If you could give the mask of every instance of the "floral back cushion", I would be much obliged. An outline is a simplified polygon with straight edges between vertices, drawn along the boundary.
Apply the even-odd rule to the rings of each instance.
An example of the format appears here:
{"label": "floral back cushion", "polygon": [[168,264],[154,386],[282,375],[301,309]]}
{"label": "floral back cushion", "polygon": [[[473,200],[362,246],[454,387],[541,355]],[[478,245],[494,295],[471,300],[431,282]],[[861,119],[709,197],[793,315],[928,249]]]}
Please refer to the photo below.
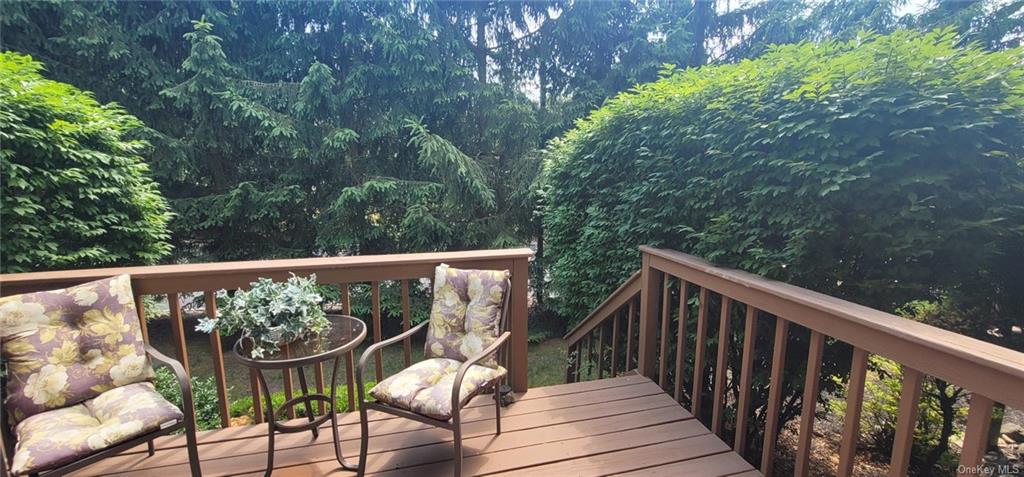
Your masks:
{"label": "floral back cushion", "polygon": [[90,399],[109,389],[152,378],[153,372],[147,359],[128,274],[62,289],[0,298],[0,336],[3,357],[8,366],[5,408],[15,423],[46,410],[68,406]]}
{"label": "floral back cushion", "polygon": [[[496,340],[499,335],[503,301],[509,287],[508,279],[510,275],[507,270],[480,270],[456,269],[442,263],[435,271],[432,306],[425,345],[425,358],[448,358],[463,362],[477,355]],[[498,364],[493,356],[477,363],[484,366],[495,368]]]}

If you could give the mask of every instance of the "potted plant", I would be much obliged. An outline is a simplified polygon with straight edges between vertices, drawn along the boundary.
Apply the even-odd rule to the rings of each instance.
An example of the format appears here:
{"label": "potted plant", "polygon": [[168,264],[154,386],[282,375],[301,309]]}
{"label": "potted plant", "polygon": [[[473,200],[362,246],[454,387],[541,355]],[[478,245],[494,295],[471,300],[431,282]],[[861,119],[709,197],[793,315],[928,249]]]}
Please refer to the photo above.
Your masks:
{"label": "potted plant", "polygon": [[242,338],[250,340],[252,346],[250,355],[254,358],[262,358],[264,354],[277,351],[281,345],[306,337],[312,333],[320,333],[328,329],[330,324],[320,305],[323,300],[316,287],[316,276],[302,277],[293,275],[286,282],[275,282],[268,278],[261,278],[251,283],[248,290],[240,289],[230,296],[224,289],[217,293],[223,304],[217,319],[201,318],[196,329],[208,333],[216,330],[226,335],[241,333]]}

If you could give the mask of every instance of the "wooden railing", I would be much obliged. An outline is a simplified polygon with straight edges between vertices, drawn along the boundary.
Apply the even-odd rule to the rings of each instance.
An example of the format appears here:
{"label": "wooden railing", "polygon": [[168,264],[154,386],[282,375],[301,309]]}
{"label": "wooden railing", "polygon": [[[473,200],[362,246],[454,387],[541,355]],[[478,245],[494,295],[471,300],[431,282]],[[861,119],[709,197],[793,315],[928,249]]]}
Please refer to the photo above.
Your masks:
{"label": "wooden railing", "polygon": [[[1024,409],[1024,354],[1002,347],[798,287],[735,270],[716,267],[696,257],[670,250],[641,246],[642,267],[566,337],[569,351],[567,382],[633,370],[656,381],[680,403],[689,402],[691,413],[723,438],[727,404],[733,412],[733,449],[744,456],[748,448],[748,429],[752,420],[751,391],[758,320],[775,320],[768,389],[760,461],[760,471],[769,476],[773,468],[783,395],[784,367],[793,324],[807,329],[809,343],[803,384],[793,474],[807,476],[825,346],[852,346],[852,356],[837,475],[852,476],[870,353],[901,363],[903,379],[890,464],[890,476],[904,476],[907,472],[924,376],[931,376],[971,391],[961,457],[960,476],[975,473],[986,451],[994,403]],[[742,346],[738,369],[730,369],[729,353]],[[710,314],[718,311],[718,333],[709,329]],[[727,403],[727,384],[738,391],[738,397]],[[743,326],[732,327],[733,313],[743,317]],[[704,351],[717,340],[715,356]],[[695,327],[695,341],[689,342],[686,335]],[[696,315],[690,305],[696,295]],[[626,314],[625,331],[619,323]]]}
{"label": "wooden railing", "polygon": [[[509,249],[454,252],[381,255],[148,266],[26,273],[0,275],[0,296],[61,288],[119,274],[130,274],[144,338],[149,339],[142,296],[147,295],[166,295],[175,353],[188,372],[190,368],[180,294],[203,292],[205,313],[214,318],[217,312],[215,294],[216,290],[244,288],[261,276],[283,281],[292,274],[303,276],[315,273],[320,284],[336,284],[339,288],[342,313],[351,315],[350,285],[368,282],[371,293],[371,316],[361,317],[373,331],[373,342],[382,341],[381,281],[401,281],[402,329],[407,331],[411,326],[410,281],[433,278],[434,268],[442,262],[461,268],[506,269],[512,272],[510,318],[511,339],[509,365],[513,389],[519,393],[527,389],[528,260],[534,255],[530,249]],[[217,386],[220,417],[223,427],[229,423],[229,404],[221,337],[215,331],[209,340]],[[249,377],[256,422],[263,422],[260,394],[254,372]],[[354,409],[353,371],[351,357],[346,362],[349,409]],[[291,372],[284,372],[283,381],[286,398],[291,399],[293,392]],[[324,392],[323,369],[313,370],[318,392]],[[406,339],[403,356],[406,366],[411,362],[411,343]],[[378,381],[383,371],[379,356],[375,370]]]}

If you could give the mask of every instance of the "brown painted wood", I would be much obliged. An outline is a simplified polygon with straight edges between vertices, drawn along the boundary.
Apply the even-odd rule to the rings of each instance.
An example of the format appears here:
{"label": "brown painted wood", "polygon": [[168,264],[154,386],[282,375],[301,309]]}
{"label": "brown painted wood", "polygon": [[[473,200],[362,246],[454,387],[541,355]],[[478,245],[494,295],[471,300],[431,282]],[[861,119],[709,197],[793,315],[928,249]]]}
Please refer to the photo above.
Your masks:
{"label": "brown painted wood", "polygon": [[965,431],[964,439],[958,471],[958,477],[971,477],[982,475],[979,470],[988,447],[989,430],[994,402],[986,396],[976,393],[972,393]]}
{"label": "brown painted wood", "polygon": [[805,378],[802,407],[794,472],[797,477],[807,476],[809,471],[810,452],[813,436],[813,429],[816,411],[817,399],[819,392],[819,382],[822,365],[822,357],[825,344],[824,335],[815,331],[811,331]]}
{"label": "brown painted wood", "polygon": [[140,329],[142,333],[144,343],[150,343],[148,332],[148,325],[146,317],[143,295],[134,292],[133,298],[139,320]]}
{"label": "brown painted wood", "polygon": [[512,260],[511,277],[510,329],[512,333],[508,347],[510,351],[509,371],[513,390],[517,392],[525,392],[528,388],[528,348],[529,288],[528,284],[529,272],[529,256],[525,255]]}
{"label": "brown painted wood", "polygon": [[578,324],[563,337],[570,344],[574,343],[591,331],[596,325],[605,319],[614,312],[622,308],[629,302],[635,299],[640,293],[640,270],[632,275],[602,303],[596,308],[582,321]]}
{"label": "brown painted wood", "polygon": [[611,376],[617,376],[619,370],[618,366],[619,360],[619,354],[620,350],[619,346],[621,330],[620,329],[620,325],[621,317],[619,312],[615,311],[612,315],[613,324],[612,324],[611,347]]}
{"label": "brown painted wood", "polygon": [[647,468],[620,475],[630,476],[657,477],[720,477],[759,476],[760,474],[751,469],[750,465],[737,455],[726,452],[654,467]]}
{"label": "brown painted wood", "polygon": [[[402,328],[403,332],[408,331],[411,326],[410,288],[409,280],[401,280],[402,322]],[[403,341],[403,352],[404,366],[409,367],[412,361],[411,342],[411,338],[406,337]]]}
{"label": "brown painted wood", "polygon": [[167,295],[168,300],[169,314],[172,330],[172,338],[175,349],[176,356],[186,372],[191,376],[184,330],[184,324],[182,315],[179,295],[176,293],[171,293]]}
{"label": "brown painted wood", "polygon": [[633,351],[634,349],[633,344],[635,332],[634,329],[636,317],[636,300],[631,300],[628,305],[627,320],[626,345],[625,370],[629,371],[633,369]]}
{"label": "brown painted wood", "polygon": [[[323,361],[313,366],[314,379],[317,393],[322,394],[327,394],[325,386],[325,379],[323,365]],[[322,402],[318,402],[318,409],[320,414],[326,413],[326,403]]]}
{"label": "brown painted wood", "polygon": [[754,361],[757,331],[758,309],[747,304],[744,328],[744,339],[741,366],[740,380],[738,385],[739,391],[737,410],[736,430],[733,450],[742,455],[746,453],[748,421],[749,417],[751,396],[750,395]]}
{"label": "brown painted wood", "polygon": [[[213,372],[216,382],[218,398],[218,406],[220,414],[222,427],[228,427],[230,420],[229,399],[225,371],[224,358],[219,331],[215,330],[210,334],[211,358],[213,362]],[[215,295],[213,291],[204,291],[204,305],[207,317],[211,319],[216,319],[217,315],[217,307]]]}
{"label": "brown painted wood", "polygon": [[903,365],[903,382],[901,390],[899,407],[889,471],[889,477],[905,477],[908,469],[916,424],[922,388],[923,376],[921,372]]}
{"label": "brown painted wood", "polygon": [[671,294],[669,289],[670,275],[664,273],[660,289],[660,293],[662,298],[661,309],[660,347],[657,359],[659,366],[658,383],[663,389],[667,389],[668,385],[667,379],[668,375],[668,359],[670,336],[670,323],[671,313],[670,304]]}
{"label": "brown painted wood", "polygon": [[[378,343],[383,340],[382,336],[381,321],[380,281],[373,281],[371,284],[371,310],[373,326],[373,331],[374,343]],[[381,349],[375,353],[375,375],[378,382],[383,379],[383,358]]]}
{"label": "brown painted wood", "polygon": [[658,320],[658,308],[660,301],[659,291],[661,287],[663,272],[650,266],[649,256],[645,255],[642,263],[641,276],[641,293],[639,319],[638,323],[639,331],[637,369],[640,374],[652,378],[656,376],[656,363]]}
{"label": "brown painted wood", "polygon": [[598,345],[598,379],[604,379],[604,369],[605,347],[605,326],[600,326],[598,329],[599,336]]}
{"label": "brown painted wood", "polygon": [[573,383],[578,380],[576,375],[577,371],[578,353],[576,345],[568,345],[566,355],[567,356],[565,378],[565,383]]}
{"label": "brown painted wood", "polygon": [[516,249],[374,255],[201,263],[38,272],[13,274],[0,274],[0,292],[4,296],[32,291],[47,290],[86,282],[121,274],[131,274],[133,291],[140,294],[160,294],[245,287],[260,276],[279,280],[287,279],[291,273],[298,275],[316,274],[321,282],[328,283],[410,279],[432,276],[434,267],[443,262],[461,268],[510,269],[513,261],[520,259],[528,260],[534,253],[528,248]]}
{"label": "brown painted wood", "polygon": [[1011,407],[1024,408],[1024,393],[1015,392],[1004,383],[1024,381],[1024,354],[1013,350],[826,295],[740,271],[720,268],[696,257],[674,251],[641,246],[641,251],[655,267],[777,316],[784,316],[793,322],[874,354],[880,355],[975,392],[979,392]]}
{"label": "brown painted wood", "polygon": [[686,338],[687,332],[686,317],[688,310],[687,303],[689,299],[689,294],[690,286],[685,280],[679,279],[680,293],[680,301],[678,309],[678,322],[676,340],[676,355],[675,372],[674,397],[677,402],[682,402],[684,386],[684,372],[686,352]]}
{"label": "brown painted wood", "polygon": [[772,475],[779,422],[779,415],[781,404],[786,352],[788,344],[788,334],[789,322],[781,317],[776,317],[772,362],[769,386],[769,392],[765,425],[760,471],[767,477]]}
{"label": "brown painted wood", "polygon": [[854,347],[850,375],[847,391],[846,407],[840,447],[840,456],[837,474],[842,477],[848,477],[853,475],[853,469],[860,432],[860,419],[862,409],[868,359],[868,353],[862,349]]}
{"label": "brown painted wood", "polygon": [[718,347],[715,368],[715,377],[713,403],[713,412],[711,432],[720,436],[722,432],[723,410],[725,395],[725,382],[727,378],[728,364],[728,348],[730,341],[730,327],[732,300],[724,295],[722,299],[720,321],[719,319]]}
{"label": "brown painted wood", "polygon": [[257,371],[255,368],[249,368],[250,393],[252,397],[254,416],[254,421],[258,424],[265,422],[264,415],[264,409],[258,382]]}
{"label": "brown painted wood", "polygon": [[[354,370],[354,356],[352,352],[345,359],[346,385],[348,392],[348,410],[355,410],[355,398],[356,396]],[[349,286],[348,282],[339,284],[341,307],[342,305],[342,313],[346,315],[351,315],[351,303]]]}
{"label": "brown painted wood", "polygon": [[694,353],[694,365],[691,396],[691,413],[699,419],[701,415],[701,405],[704,380],[704,371],[707,329],[706,331],[708,305],[710,292],[707,288],[702,288],[699,295],[699,300],[698,315],[696,321],[697,326],[696,333],[696,341]]}

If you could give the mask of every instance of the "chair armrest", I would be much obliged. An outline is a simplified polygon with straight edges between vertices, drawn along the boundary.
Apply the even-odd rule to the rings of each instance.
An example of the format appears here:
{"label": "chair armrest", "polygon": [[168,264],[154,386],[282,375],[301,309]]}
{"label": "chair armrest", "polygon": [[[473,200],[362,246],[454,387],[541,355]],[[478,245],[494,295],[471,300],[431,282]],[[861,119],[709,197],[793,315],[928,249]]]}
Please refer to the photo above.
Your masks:
{"label": "chair armrest", "polygon": [[411,329],[393,337],[374,344],[369,347],[364,351],[359,360],[356,369],[356,374],[357,394],[360,402],[365,402],[364,395],[363,371],[368,360],[372,356],[379,350],[403,340],[415,334],[427,326],[428,322],[427,320]]}
{"label": "chair armrest", "polygon": [[511,335],[511,331],[506,331],[500,335],[498,339],[480,353],[464,362],[459,368],[453,383],[452,394],[452,410],[453,414],[458,412],[461,402],[460,396],[461,386],[464,376],[469,369],[478,362],[487,357],[496,353],[501,346],[505,344]]}
{"label": "chair armrest", "polygon": [[[159,351],[146,343],[145,348],[147,354],[154,359],[162,363],[167,365],[171,368],[178,380],[181,392],[183,408],[182,411],[188,417],[194,414],[193,400],[190,379],[183,366],[178,360],[169,357]],[[194,419],[188,418],[187,422]]]}

